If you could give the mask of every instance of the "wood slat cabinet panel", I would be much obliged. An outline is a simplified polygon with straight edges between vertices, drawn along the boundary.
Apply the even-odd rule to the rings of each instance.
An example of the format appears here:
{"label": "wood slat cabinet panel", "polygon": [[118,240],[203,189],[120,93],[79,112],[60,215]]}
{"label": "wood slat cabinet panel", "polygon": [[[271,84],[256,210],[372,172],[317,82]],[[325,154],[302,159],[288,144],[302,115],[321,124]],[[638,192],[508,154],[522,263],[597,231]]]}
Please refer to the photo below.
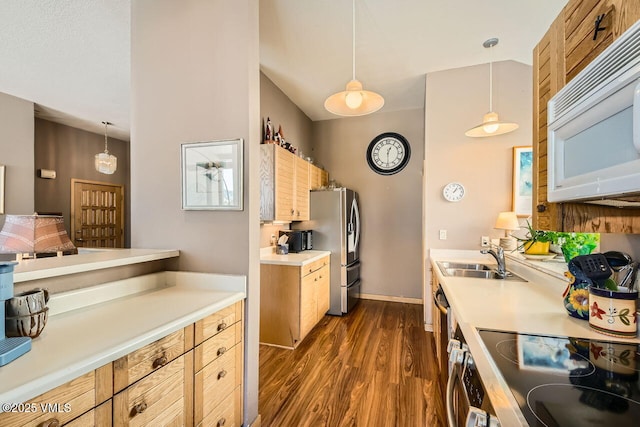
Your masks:
{"label": "wood slat cabinet panel", "polygon": [[241,393],[242,389],[238,386],[234,391],[206,416],[201,423],[195,425],[199,426],[223,427],[237,427],[241,426],[242,418],[241,406],[239,404],[242,398]]}
{"label": "wood slat cabinet panel", "polygon": [[295,217],[295,188],[297,184],[295,177],[295,168],[296,156],[288,151],[276,146],[273,146],[275,154],[275,219],[282,220],[293,220]]}
{"label": "wood slat cabinet panel", "polygon": [[114,362],[114,393],[122,390],[155,370],[160,368],[189,350],[185,345],[185,337],[193,333],[192,326],[187,328],[179,330],[165,337],[124,356]]}
{"label": "wood slat cabinet panel", "polygon": [[240,425],[242,421],[242,388],[243,366],[243,338],[242,303],[239,303],[240,308],[236,323],[207,339],[195,348],[194,409],[194,422],[195,426]]}
{"label": "wood slat cabinet panel", "polygon": [[560,229],[561,223],[558,206],[548,203],[546,187],[547,177],[547,102],[565,85],[565,56],[564,52],[565,26],[564,16],[562,12],[554,21],[548,31],[533,51],[533,112],[533,139],[532,143],[534,163],[533,164],[534,188],[532,200],[532,217],[533,227],[542,228],[542,224],[554,224],[551,229]]}
{"label": "wood slat cabinet panel", "polygon": [[275,144],[261,144],[260,173],[260,219],[266,221],[297,221],[309,219],[309,193],[310,189],[319,187],[328,183],[328,173],[311,164],[304,159]]}
{"label": "wood slat cabinet panel", "polygon": [[242,319],[243,302],[240,301],[219,311],[205,318],[200,320],[195,323],[195,345],[199,345],[207,339],[221,332]]}
{"label": "wood slat cabinet panel", "polygon": [[295,348],[324,315],[328,309],[329,299],[329,274],[330,264],[327,256],[313,262],[300,267],[274,264],[261,264],[261,313],[260,342],[290,348]]}
{"label": "wood slat cabinet panel", "polygon": [[243,331],[242,332],[243,324],[238,318],[238,321],[218,334],[206,340],[195,348],[195,368],[196,372],[202,369],[202,368],[231,350],[236,345],[242,341]]}
{"label": "wood slat cabinet panel", "polygon": [[113,416],[114,426],[157,426],[188,425],[193,419],[192,395],[193,391],[193,351],[190,351],[140,380],[114,396],[113,401]]}
{"label": "wood slat cabinet panel", "polygon": [[70,422],[70,423],[65,424],[65,427],[85,427],[89,426],[98,427],[112,427],[112,400],[108,400],[108,401],[95,408]]}
{"label": "wood slat cabinet panel", "polygon": [[[0,425],[4,427],[35,427],[48,424],[52,425],[65,425],[104,402],[110,395],[105,399],[105,393],[97,379],[110,377],[111,371],[111,363],[106,366],[90,372],[51,390],[22,405],[27,411],[0,413]],[[108,420],[102,418],[98,419],[99,424],[109,423],[110,416]],[[103,415],[102,411],[97,415]]]}
{"label": "wood slat cabinet panel", "polygon": [[294,209],[295,211],[293,219],[297,221],[309,220],[309,214],[310,210],[309,208],[310,198],[309,194],[310,188],[309,179],[309,175],[311,164],[304,159],[298,156],[295,156],[295,204]]}
{"label": "wood slat cabinet panel", "polygon": [[[241,385],[241,364],[242,346],[236,345],[229,351],[206,366],[201,370],[195,374],[195,395],[194,421],[197,426],[205,417],[209,417],[216,408]],[[213,415],[213,417],[219,417],[219,415]]]}

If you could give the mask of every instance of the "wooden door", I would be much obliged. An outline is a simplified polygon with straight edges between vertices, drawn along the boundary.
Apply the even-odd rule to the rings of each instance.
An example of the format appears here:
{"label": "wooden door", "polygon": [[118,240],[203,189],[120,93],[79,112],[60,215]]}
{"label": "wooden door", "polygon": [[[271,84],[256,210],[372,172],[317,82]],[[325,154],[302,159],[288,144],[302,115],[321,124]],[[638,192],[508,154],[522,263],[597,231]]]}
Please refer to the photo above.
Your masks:
{"label": "wooden door", "polygon": [[296,220],[309,220],[309,205],[310,201],[309,190],[309,163],[305,160],[295,155],[295,213],[293,219]]}
{"label": "wooden door", "polygon": [[71,236],[76,247],[95,247],[118,248],[124,247],[124,186],[92,181],[72,179],[71,210]]}

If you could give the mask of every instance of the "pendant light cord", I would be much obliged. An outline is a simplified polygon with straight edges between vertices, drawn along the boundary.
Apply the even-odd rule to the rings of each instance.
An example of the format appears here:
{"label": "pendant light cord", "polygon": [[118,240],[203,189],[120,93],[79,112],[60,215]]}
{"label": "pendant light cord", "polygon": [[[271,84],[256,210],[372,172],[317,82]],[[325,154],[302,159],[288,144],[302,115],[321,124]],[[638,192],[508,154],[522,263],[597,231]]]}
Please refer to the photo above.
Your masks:
{"label": "pendant light cord", "polygon": [[355,67],[356,67],[355,62],[355,33],[356,35],[355,28],[355,0],[352,0],[352,61],[353,67],[352,72],[353,76],[352,80],[356,80]]}
{"label": "pendant light cord", "polygon": [[490,63],[490,98],[490,107],[489,112],[492,112],[493,110],[492,105],[493,89],[492,66],[492,60]]}
{"label": "pendant light cord", "polygon": [[108,154],[108,142],[107,131],[107,127],[109,123],[108,121],[104,121],[105,129],[105,150],[104,152]]}

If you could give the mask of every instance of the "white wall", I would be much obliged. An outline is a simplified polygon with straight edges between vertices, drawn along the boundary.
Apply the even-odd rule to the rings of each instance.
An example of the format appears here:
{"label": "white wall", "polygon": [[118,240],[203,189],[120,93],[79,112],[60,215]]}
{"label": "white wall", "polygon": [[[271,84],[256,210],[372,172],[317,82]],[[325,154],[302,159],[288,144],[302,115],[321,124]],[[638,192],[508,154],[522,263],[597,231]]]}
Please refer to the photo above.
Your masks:
{"label": "white wall", "polygon": [[[5,182],[5,214],[24,214],[28,215],[34,213],[34,181],[35,177],[34,162],[34,108],[33,103],[4,93],[0,93],[0,165],[5,165],[6,169]],[[4,223],[4,216],[0,214],[0,228]]]}
{"label": "white wall", "polygon": [[[132,246],[154,248],[170,246],[181,250],[179,270],[239,274],[248,276],[248,295],[245,315],[245,423],[252,422],[258,414],[259,252],[259,184],[260,102],[259,97],[258,0],[137,0],[132,2],[131,61],[132,65],[131,86],[132,118],[131,134]],[[180,143],[238,138],[244,138],[244,211],[181,211]]]}

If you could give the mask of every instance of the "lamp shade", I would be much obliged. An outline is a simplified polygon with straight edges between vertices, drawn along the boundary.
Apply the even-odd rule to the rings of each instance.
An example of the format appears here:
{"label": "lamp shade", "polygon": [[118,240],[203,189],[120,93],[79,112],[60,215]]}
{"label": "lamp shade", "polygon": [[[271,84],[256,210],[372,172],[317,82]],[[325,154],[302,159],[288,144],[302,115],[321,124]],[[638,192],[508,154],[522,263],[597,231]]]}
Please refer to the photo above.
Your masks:
{"label": "lamp shade", "polygon": [[494,228],[498,229],[507,230],[518,230],[520,227],[517,216],[515,212],[500,212],[496,221]]}
{"label": "lamp shade", "polygon": [[326,99],[324,106],[326,110],[334,114],[342,116],[359,116],[369,114],[379,110],[384,104],[384,98],[375,92],[364,90],[361,82],[357,80],[352,80],[346,85],[346,90],[332,95]]}
{"label": "lamp shade", "polygon": [[6,215],[4,225],[0,233],[0,252],[17,253],[55,253],[59,251],[70,251],[76,249],[74,245],[70,240],[64,227],[64,221],[62,216],[38,215]]}
{"label": "lamp shade", "polygon": [[500,121],[497,113],[493,112],[489,112],[483,116],[483,122],[480,124],[466,131],[464,136],[473,137],[487,137],[501,135],[518,129],[519,125],[511,122],[502,122]]}

